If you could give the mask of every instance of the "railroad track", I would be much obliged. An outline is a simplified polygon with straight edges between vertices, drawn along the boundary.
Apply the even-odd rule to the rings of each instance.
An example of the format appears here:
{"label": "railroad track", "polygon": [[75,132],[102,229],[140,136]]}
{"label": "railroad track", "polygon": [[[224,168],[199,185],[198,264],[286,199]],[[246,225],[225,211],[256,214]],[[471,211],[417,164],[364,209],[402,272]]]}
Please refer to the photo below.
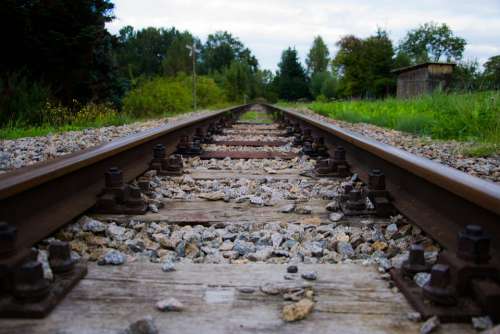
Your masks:
{"label": "railroad track", "polygon": [[[197,260],[203,254],[201,261],[260,262],[275,259],[275,264],[254,267],[257,279],[266,274],[278,280],[283,278],[274,271],[294,261],[325,276],[336,275],[347,278],[359,269],[323,265],[316,262],[342,262],[350,251],[357,260],[372,258],[353,249],[354,231],[375,231],[381,225],[386,237],[363,242],[386,255],[391,247],[409,252],[410,259],[396,269],[379,258],[374,262],[390,271],[392,279],[414,308],[425,318],[437,315],[443,322],[467,322],[473,317],[488,314],[495,322],[500,320],[499,264],[500,244],[494,241],[500,236],[500,187],[455,170],[293,111],[284,110],[270,105],[243,105],[157,128],[51,161],[20,169],[0,177],[0,247],[0,258],[3,296],[0,305],[0,313],[5,317],[45,317],[87,273],[87,263],[70,257],[73,243],[53,242],[48,247],[54,279],[50,284],[44,279],[39,257],[30,247],[55,233],[64,234],[62,228],[86,212],[93,218],[118,227],[127,226],[131,221],[177,227],[204,226],[203,233],[222,226],[243,224],[252,233],[282,228],[267,224],[274,222],[289,222],[291,226],[305,226],[304,230],[322,234],[325,240],[311,240],[302,258],[292,257],[292,249],[282,250],[283,240],[261,245],[247,253],[245,247],[253,247],[244,240],[234,252],[238,239],[221,237],[230,246],[223,255],[197,249]],[[213,274],[213,269],[207,264],[181,264],[184,274],[172,280],[189,281],[189,271],[199,276],[198,284],[206,277],[223,286],[235,284]],[[425,232],[422,237],[408,237],[415,245],[399,246],[387,234],[390,226],[416,226]],[[93,264],[89,276],[67,298],[83,298],[89,291],[80,291],[88,278],[99,287],[99,282],[116,279],[123,281],[122,272],[100,274]],[[250,107],[268,113],[275,120],[271,125],[235,121]],[[220,265],[223,275],[246,283],[251,271]],[[411,278],[418,272],[431,272],[430,281],[422,288]],[[316,292],[329,297],[339,282],[325,279],[324,286]],[[435,266],[425,260],[428,249],[442,250]],[[35,322],[12,320],[10,330],[17,330]],[[339,226],[348,226],[331,246],[326,245]],[[156,275],[150,267],[137,264],[146,277]],[[408,306],[395,296],[390,306],[403,309]],[[238,190],[250,188],[250,193],[237,193],[231,185],[239,182]],[[139,270],[122,269],[129,274],[140,280]],[[68,315],[58,313],[47,318],[61,319]],[[167,247],[160,246],[179,253],[178,245]],[[46,326],[47,331],[58,329],[53,323]],[[392,326],[391,316],[382,331]],[[328,327],[330,319],[326,317],[321,324]],[[390,254],[394,258],[402,254]]]}

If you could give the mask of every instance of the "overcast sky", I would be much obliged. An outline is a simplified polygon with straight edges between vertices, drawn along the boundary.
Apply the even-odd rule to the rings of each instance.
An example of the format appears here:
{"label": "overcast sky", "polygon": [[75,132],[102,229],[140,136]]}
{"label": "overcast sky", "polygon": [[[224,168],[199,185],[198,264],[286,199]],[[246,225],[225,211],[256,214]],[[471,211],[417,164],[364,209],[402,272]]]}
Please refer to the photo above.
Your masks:
{"label": "overcast sky", "polygon": [[303,62],[315,35],[321,35],[327,44],[331,53],[335,53],[335,43],[342,35],[353,34],[362,38],[373,34],[379,26],[388,31],[393,42],[397,43],[408,30],[428,21],[443,22],[447,23],[457,35],[465,38],[467,42],[464,59],[476,59],[482,63],[490,57],[500,53],[500,0],[419,0],[415,1],[389,0],[253,0],[247,1],[231,0],[114,0],[116,19],[107,26],[112,33],[117,33],[120,28],[128,24],[136,28],[153,27],[175,27],[180,30],[188,30],[205,41],[208,34],[220,30],[227,30],[240,39],[256,55],[262,68],[275,69],[282,51],[289,46],[296,47]]}

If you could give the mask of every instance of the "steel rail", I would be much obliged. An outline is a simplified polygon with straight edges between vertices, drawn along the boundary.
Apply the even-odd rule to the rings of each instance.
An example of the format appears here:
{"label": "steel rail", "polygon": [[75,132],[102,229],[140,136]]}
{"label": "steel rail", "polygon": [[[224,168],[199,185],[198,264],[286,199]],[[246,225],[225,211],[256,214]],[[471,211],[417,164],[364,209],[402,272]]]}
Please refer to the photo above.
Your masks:
{"label": "steel rail", "polygon": [[19,169],[0,176],[0,220],[14,226],[17,230],[15,245],[9,255],[0,259],[0,263],[9,263],[9,260],[57,230],[93,206],[97,196],[104,188],[104,173],[108,168],[116,166],[122,169],[125,182],[129,182],[144,173],[147,169],[152,157],[153,147],[157,144],[164,144],[168,155],[174,152],[180,136],[193,134],[198,127],[205,128],[226,114],[232,112],[240,112],[249,106],[242,105],[214,112],[207,115],[201,115],[185,120],[177,121],[152,129],[115,140],[99,146]]}
{"label": "steel rail", "polygon": [[[300,123],[303,128],[311,128],[316,136],[323,136],[330,149],[338,145],[346,149],[348,162],[364,181],[366,180],[369,172],[374,169],[382,169],[386,176],[387,187],[394,199],[393,203],[399,211],[448,249],[457,250],[457,234],[468,224],[480,224],[491,236],[500,237],[500,186],[427,159],[420,157],[398,148],[387,145],[353,132],[304,114],[270,105],[266,105],[268,111],[282,113],[286,117]],[[499,263],[500,243],[492,242],[493,261]]]}

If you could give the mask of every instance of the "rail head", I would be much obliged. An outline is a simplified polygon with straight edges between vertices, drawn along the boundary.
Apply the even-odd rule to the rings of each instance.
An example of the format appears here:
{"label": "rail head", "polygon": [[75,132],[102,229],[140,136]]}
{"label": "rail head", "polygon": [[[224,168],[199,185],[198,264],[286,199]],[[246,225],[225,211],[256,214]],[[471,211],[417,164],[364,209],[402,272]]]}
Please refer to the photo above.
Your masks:
{"label": "rail head", "polygon": [[379,142],[357,133],[342,128],[331,123],[327,123],[296,111],[289,110],[270,105],[265,105],[269,108],[283,112],[288,115],[301,120],[313,126],[331,134],[364,150],[382,158],[387,161],[416,175],[481,207],[497,214],[500,215],[500,185],[472,176],[453,168],[435,162],[426,158],[420,157],[401,149]]}
{"label": "rail head", "polygon": [[98,146],[63,156],[57,158],[49,161],[40,162],[32,165],[17,169],[0,176],[0,200],[7,198],[80,169],[96,163],[111,156],[115,155],[132,148],[170,133],[184,129],[200,122],[216,118],[227,112],[242,109],[246,105],[240,105],[202,115],[197,115],[189,119],[177,121],[153,128],[134,134],[129,135]]}

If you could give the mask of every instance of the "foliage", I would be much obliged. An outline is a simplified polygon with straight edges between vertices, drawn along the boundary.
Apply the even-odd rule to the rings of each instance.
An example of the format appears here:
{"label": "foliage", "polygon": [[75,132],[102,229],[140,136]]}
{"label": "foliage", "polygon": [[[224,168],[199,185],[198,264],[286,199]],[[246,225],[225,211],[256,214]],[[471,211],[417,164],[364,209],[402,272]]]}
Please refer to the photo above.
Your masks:
{"label": "foliage", "polygon": [[394,52],[392,43],[385,31],[378,30],[376,34],[365,39],[360,39],[352,35],[343,37],[337,44],[339,50],[333,61],[334,70],[337,72],[340,78],[339,87],[339,95],[346,97],[354,96],[361,97],[381,97],[387,95],[394,89],[395,82],[393,76],[390,71],[393,67],[393,58]]}
{"label": "foliage", "polygon": [[335,97],[337,84],[335,77],[329,72],[325,71],[326,72],[319,72],[312,75],[310,83],[310,91],[312,96],[316,99],[320,96],[326,100],[330,99]]}
{"label": "foliage", "polygon": [[454,35],[450,28],[444,23],[439,25],[433,22],[429,22],[419,26],[419,27],[408,32],[406,36],[399,45],[399,49],[409,55],[414,63],[419,63],[431,61],[436,62],[440,61],[442,57],[449,62],[453,60],[457,61],[461,59],[463,54],[466,43],[465,39]]}
{"label": "foliage", "polygon": [[150,27],[136,31],[130,26],[125,26],[119,32],[118,39],[119,43],[116,48],[116,56],[122,76],[132,80],[139,76],[151,77],[156,75],[160,75],[163,71],[162,64],[167,54],[167,52],[175,36],[178,32],[175,28],[167,29],[161,29]]}
{"label": "foliage", "polygon": [[484,75],[487,81],[491,83],[496,89],[500,89],[500,55],[490,57],[486,63],[484,65]]}
{"label": "foliage", "polygon": [[311,48],[306,59],[307,68],[307,72],[312,76],[318,73],[326,72],[330,59],[329,58],[329,51],[321,36],[317,36],[314,40]]}
{"label": "foliage", "polygon": [[475,60],[465,60],[457,63],[453,71],[452,78],[452,88],[456,90],[466,90],[464,91],[478,90],[482,83],[482,75],[479,69],[479,63]]}
{"label": "foliage", "polygon": [[0,126],[4,126],[7,124],[41,124],[43,121],[43,107],[50,96],[50,91],[47,86],[35,81],[30,80],[23,71],[10,74],[3,81],[0,77]]}
{"label": "foliage", "polygon": [[252,55],[250,50],[243,45],[240,40],[234,37],[227,31],[219,31],[214,34],[210,34],[202,50],[202,58],[203,62],[202,67],[202,73],[208,73],[216,71],[222,72],[223,70],[228,68],[235,61],[246,63],[251,67],[253,71],[257,70],[258,62],[256,58]]}
{"label": "foliage", "polygon": [[193,61],[189,49],[185,46],[193,44],[194,40],[193,36],[189,32],[185,32],[181,33],[176,32],[172,41],[167,50],[166,55],[162,62],[163,69],[163,73],[168,76],[175,76],[181,73],[192,73],[193,67]]}
{"label": "foliage", "polygon": [[[174,78],[159,77],[146,81],[136,88],[132,90],[125,96],[123,109],[126,114],[135,118],[141,118],[173,115],[192,110],[192,83],[190,77],[182,76]],[[212,79],[204,77],[198,77],[198,89],[197,93],[198,99],[198,106],[203,107],[222,102],[223,94]]]}
{"label": "foliage", "polygon": [[[120,95],[120,84],[115,82],[118,78],[115,74],[116,69],[112,56],[113,38],[105,28],[105,24],[113,19],[113,3],[108,0],[58,0],[48,1],[26,0],[22,1],[12,0],[0,1],[0,21],[6,38],[4,42],[7,46],[0,54],[0,76],[8,83],[5,78],[12,73],[24,68],[33,80],[42,81],[49,87],[52,93],[65,104],[70,104],[75,97],[83,102],[108,100],[115,95]],[[9,91],[8,86],[4,91]]]}
{"label": "foliage", "polygon": [[370,101],[353,101],[322,103],[315,102],[307,106],[312,110],[327,117],[354,122],[364,122],[422,135],[428,135],[440,139],[447,139],[470,140],[485,144],[489,147],[496,147],[497,152],[500,152],[500,92],[496,91],[460,94],[449,94],[437,93],[411,100],[400,100],[392,98],[384,100]]}
{"label": "foliage", "polygon": [[289,100],[296,100],[302,98],[307,98],[310,96],[308,87],[308,83],[304,68],[300,64],[296,50],[288,47],[282,54],[280,63],[278,65],[279,69],[276,78],[278,94],[280,99]]}
{"label": "foliage", "polygon": [[246,63],[242,62],[233,61],[228,69],[225,70],[224,75],[224,85],[225,91],[229,100],[234,101],[243,102],[245,97],[249,97],[251,93],[252,79],[252,70],[250,66]]}

